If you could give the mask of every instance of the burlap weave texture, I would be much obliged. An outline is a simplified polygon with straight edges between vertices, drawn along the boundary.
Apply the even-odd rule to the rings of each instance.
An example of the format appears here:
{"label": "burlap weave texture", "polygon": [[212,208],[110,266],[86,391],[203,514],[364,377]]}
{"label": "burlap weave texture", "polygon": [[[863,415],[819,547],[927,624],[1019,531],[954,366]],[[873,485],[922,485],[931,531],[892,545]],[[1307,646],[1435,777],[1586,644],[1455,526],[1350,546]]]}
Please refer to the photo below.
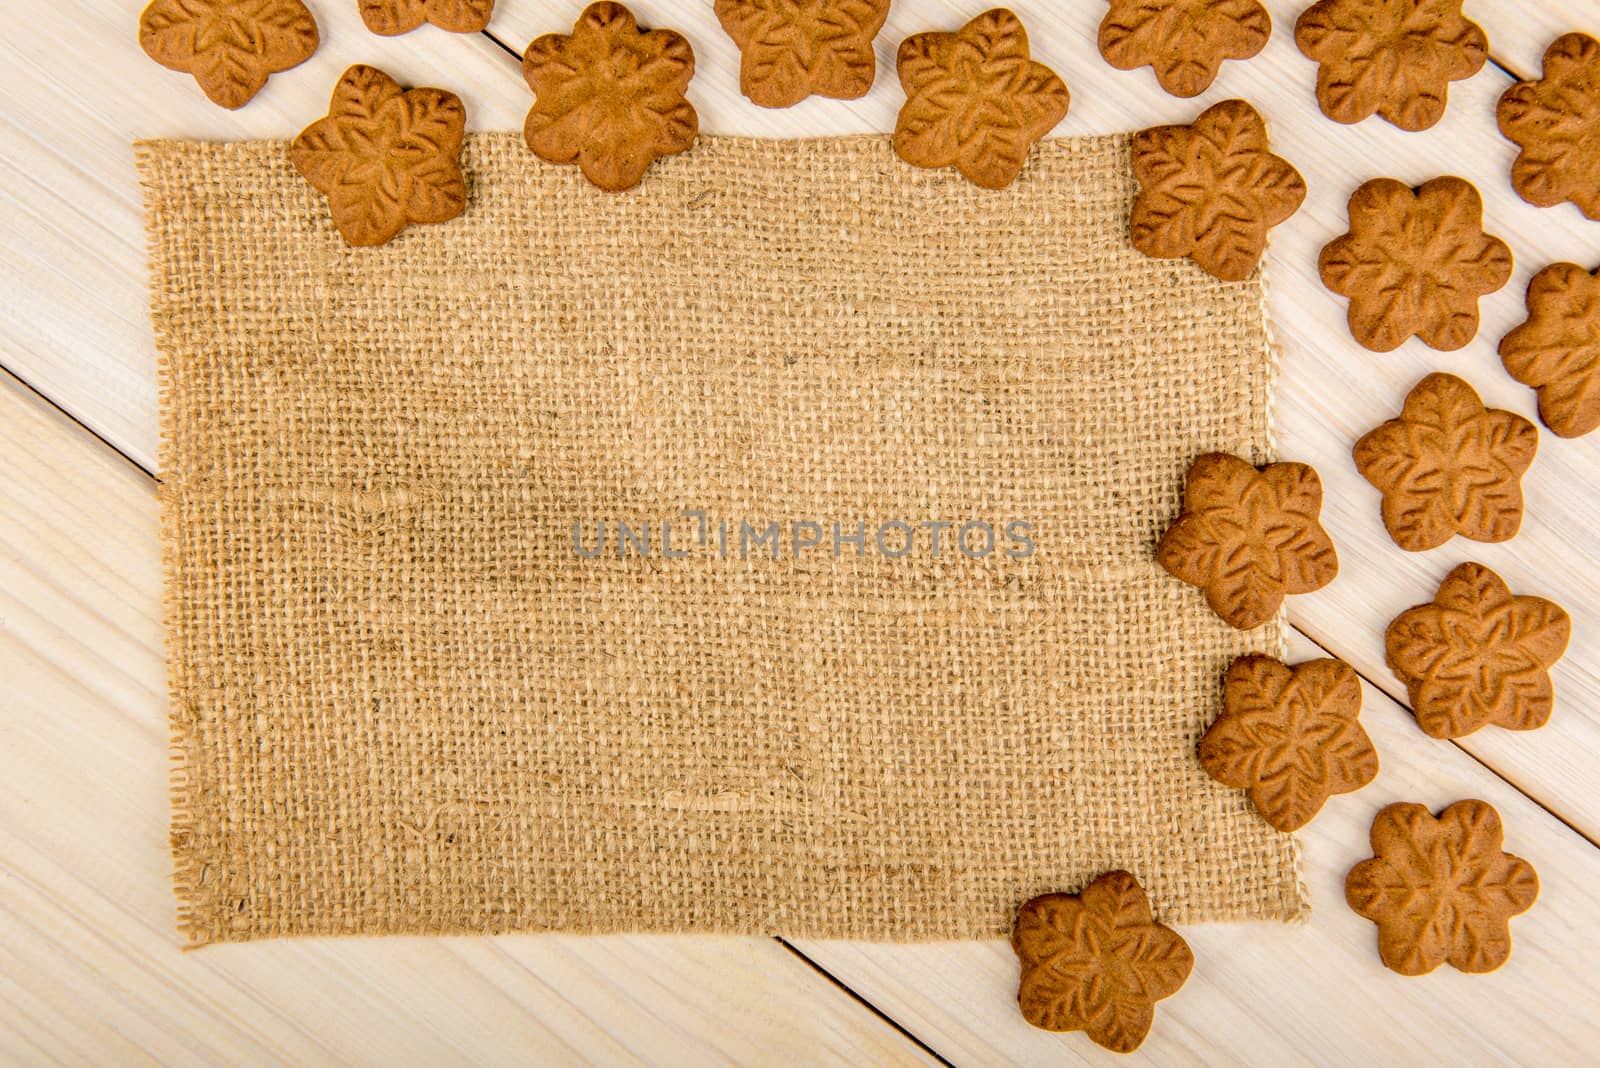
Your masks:
{"label": "burlap weave texture", "polygon": [[[163,363],[163,505],[175,752],[173,836],[182,929],[196,942],[297,934],[536,930],[735,932],[899,940],[999,936],[1024,899],[1123,866],[1141,878],[1165,920],[1293,917],[1302,909],[1293,844],[1203,773],[1193,754],[1233,655],[1282,650],[1281,624],[1237,634],[1152,561],[1192,456],[1214,448],[1266,460],[1273,367],[1258,280],[1233,285],[1132,250],[1124,223],[1133,193],[1124,136],[1044,143],[1015,187],[998,194],[896,161],[885,137],[776,142],[714,137],[655,167],[637,192],[611,196],[533,158],[512,134],[468,137],[468,213],[373,250],[347,248],[278,143],[140,145],[152,259],[152,313]],[[997,531],[995,551],[970,557],[951,542],[969,521]],[[874,535],[893,522],[912,529],[913,551],[892,557]],[[650,554],[616,551],[617,523],[650,532]],[[781,535],[742,554],[740,526]],[[928,523],[952,522],[935,557]],[[672,523],[675,558],[660,552],[662,521]],[[1026,523],[1032,556],[1005,534]]]}

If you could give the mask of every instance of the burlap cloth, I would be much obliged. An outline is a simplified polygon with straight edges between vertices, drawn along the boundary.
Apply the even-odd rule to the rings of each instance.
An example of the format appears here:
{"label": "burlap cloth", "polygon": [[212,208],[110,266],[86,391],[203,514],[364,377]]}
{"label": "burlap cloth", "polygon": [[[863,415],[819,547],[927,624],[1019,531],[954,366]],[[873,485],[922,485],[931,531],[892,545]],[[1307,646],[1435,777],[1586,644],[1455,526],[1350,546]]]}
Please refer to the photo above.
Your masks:
{"label": "burlap cloth", "polygon": [[[998,194],[896,161],[885,138],[774,142],[713,138],[654,168],[635,194],[606,195],[500,134],[469,137],[463,159],[472,198],[466,216],[372,250],[347,248],[278,143],[141,145],[162,378],[164,513],[175,767],[173,836],[182,931],[195,942],[300,934],[537,930],[735,932],[898,940],[1000,936],[1023,900],[1119,866],[1134,871],[1168,921],[1293,917],[1303,909],[1294,845],[1201,771],[1193,746],[1217,708],[1221,671],[1237,653],[1281,651],[1281,624],[1237,634],[1153,562],[1153,543],[1177,509],[1185,465],[1205,449],[1267,458],[1273,365],[1258,282],[1220,284],[1187,263],[1147,260],[1125,238],[1132,187],[1124,136],[1044,144],[1017,186]],[[653,553],[579,555],[620,522],[650,530]],[[950,542],[966,522],[990,523],[998,546],[978,559]],[[778,548],[739,552],[740,524],[782,523]],[[910,526],[915,550],[896,559],[876,544],[883,523]],[[660,522],[699,511],[673,525],[674,559],[660,553]],[[929,544],[937,522],[952,521],[938,558]],[[1006,531],[1030,523],[1031,557]]]}

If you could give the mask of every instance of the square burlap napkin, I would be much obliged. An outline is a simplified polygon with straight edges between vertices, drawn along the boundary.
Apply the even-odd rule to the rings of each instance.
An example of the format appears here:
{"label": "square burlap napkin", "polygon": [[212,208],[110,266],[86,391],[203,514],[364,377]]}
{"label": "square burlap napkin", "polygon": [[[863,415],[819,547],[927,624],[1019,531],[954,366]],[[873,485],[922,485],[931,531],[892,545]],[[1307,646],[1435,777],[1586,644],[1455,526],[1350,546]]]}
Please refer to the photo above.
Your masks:
{"label": "square burlap napkin", "polygon": [[1015,187],[998,194],[899,163],[885,138],[776,142],[713,138],[655,167],[637,192],[611,196],[533,158],[513,135],[477,135],[467,141],[468,214],[373,250],[346,247],[279,144],[142,144],[165,437],[163,468],[175,770],[174,844],[182,930],[197,942],[296,934],[534,930],[754,932],[899,940],[999,936],[1022,900],[1120,866],[1137,873],[1165,919],[1290,918],[1302,909],[1293,844],[1202,772],[1192,748],[1216,709],[1221,671],[1237,653],[1281,650],[1281,626],[1235,633],[1153,562],[1153,543],[1178,506],[1184,466],[1205,449],[1266,459],[1273,366],[1258,280],[1232,285],[1131,249],[1125,221],[1133,192],[1124,137],[1045,143]]}

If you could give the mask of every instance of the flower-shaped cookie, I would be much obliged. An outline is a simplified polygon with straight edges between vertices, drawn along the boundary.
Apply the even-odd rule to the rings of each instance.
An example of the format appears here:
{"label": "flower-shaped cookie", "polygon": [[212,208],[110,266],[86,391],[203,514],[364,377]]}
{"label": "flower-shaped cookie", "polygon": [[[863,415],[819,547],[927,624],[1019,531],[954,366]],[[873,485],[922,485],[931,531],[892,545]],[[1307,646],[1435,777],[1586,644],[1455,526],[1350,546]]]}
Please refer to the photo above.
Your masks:
{"label": "flower-shaped cookie", "polygon": [[1115,1052],[1131,1052],[1143,1042],[1154,1021],[1154,1003],[1174,994],[1182,987],[1193,967],[1193,953],[1179,934],[1153,920],[1148,898],[1134,876],[1122,870],[1100,875],[1078,895],[1054,893],[1032,899],[1021,907],[1012,935],[1012,945],[1022,964],[1019,1003],[1024,1017],[1035,1027],[1056,1032],[1082,1030],[1096,1043]]}
{"label": "flower-shaped cookie", "polygon": [[1322,493],[1320,479],[1311,467],[1297,463],[1276,463],[1259,470],[1239,457],[1217,453],[1202,455],[1188,468],[1182,513],[1161,538],[1157,551],[1158,563],[1174,576],[1205,591],[1208,603],[1215,613],[1237,629],[1251,629],[1270,621],[1288,594],[1308,593],[1329,584],[1339,571],[1335,548],[1319,521]]}
{"label": "flower-shaped cookie", "polygon": [[319,37],[316,21],[301,0],[153,0],[142,13],[139,26],[139,44],[152,59],[169,69],[192,74],[203,91],[216,104],[231,109],[242,107],[263,87],[271,74],[290,69],[305,61],[318,49]]}
{"label": "flower-shaped cookie", "polygon": [[623,191],[636,186],[651,163],[659,157],[683,152],[693,144],[698,132],[698,115],[684,95],[696,69],[693,51],[684,36],[669,30],[641,31],[632,13],[620,3],[600,2],[585,8],[571,35],[548,34],[531,42],[522,61],[525,77],[537,97],[525,123],[525,139],[535,155],[559,165],[576,162],[590,182],[608,191]]}
{"label": "flower-shaped cookie", "polygon": [[1502,852],[1503,830],[1497,810],[1481,800],[1466,800],[1453,803],[1436,818],[1421,804],[1398,803],[1387,806],[1375,817],[1370,837],[1374,857],[1357,865],[1346,878],[1346,899],[1351,909],[1378,925],[1380,956],[1387,967],[1403,975],[1424,975],[1446,962],[1465,973],[1491,972],[1505,962],[1511,950],[1509,918],[1530,909],[1539,894],[1539,882],[1534,868],[1525,860]]}
{"label": "flower-shaped cookie", "polygon": [[1350,298],[1348,321],[1354,338],[1372,351],[1391,351],[1413,334],[1438,350],[1460,349],[1476,335],[1479,324],[1478,297],[1499,290],[1511,276],[1512,254],[1503,241],[1482,232],[1482,201],[1475,187],[1460,178],[1443,175],[1414,190],[1391,178],[1368,180],[1349,198],[1349,232],[1323,247],[1319,260],[1321,279],[1330,290]]}
{"label": "flower-shaped cookie", "polygon": [[1360,679],[1354,669],[1335,659],[1320,659],[1290,667],[1265,655],[1236,658],[1225,675],[1224,710],[1199,742],[1198,757],[1209,775],[1226,785],[1248,790],[1252,804],[1275,828],[1288,833],[1310,822],[1330,796],[1355,791],[1370,783],[1378,771],[1378,756],[1359,720],[1362,698]]}
{"label": "flower-shaped cookie", "polygon": [[1354,460],[1362,475],[1382,493],[1382,518],[1394,542],[1403,549],[1420,552],[1443,544],[1456,534],[1484,542],[1506,541],[1520,528],[1524,505],[1520,478],[1533,461],[1539,443],[1534,424],[1510,411],[1487,409],[1471,385],[1451,374],[1435,373],[1426,377],[1408,394],[1400,416],[1365,434],[1354,446]]}
{"label": "flower-shaped cookie", "polygon": [[327,195],[334,223],[349,244],[361,246],[382,245],[411,223],[441,223],[462,214],[466,203],[465,181],[457,160],[464,140],[465,109],[455,94],[435,88],[404,89],[385,72],[363,64],[349,67],[334,89],[328,116],[308,126],[290,146],[291,163],[317,189]]}
{"label": "flower-shaped cookie", "polygon": [[1462,0],[1322,0],[1300,14],[1294,36],[1301,53],[1319,64],[1316,96],[1325,115],[1341,123],[1357,123],[1375,112],[1401,129],[1418,132],[1436,124],[1446,110],[1449,81],[1469,78],[1482,68],[1488,56],[1488,41],[1480,26],[1462,16]]}
{"label": "flower-shaped cookie", "polygon": [[1243,100],[1227,100],[1208,108],[1189,126],[1173,125],[1141,130],[1132,141],[1132,167],[1142,190],[1132,210],[1130,229],[1133,244],[1148,256],[1163,258],[1187,256],[1217,278],[1234,281],[1245,279],[1256,268],[1265,249],[1268,229],[1290,217],[1305,199],[1306,185],[1296,169],[1269,151],[1265,123],[1257,111]]}
{"label": "flower-shaped cookie", "polygon": [[1560,606],[1537,596],[1514,596],[1499,575],[1480,564],[1466,562],[1445,578],[1433,602],[1406,610],[1388,626],[1385,643],[1387,663],[1406,686],[1420,728],[1438,739],[1462,737],[1490,723],[1517,730],[1540,728],[1549,720],[1554,702],[1549,670],[1565,652],[1570,636],[1570,617]]}
{"label": "flower-shaped cookie", "polygon": [[367,28],[379,35],[391,36],[410,32],[426,22],[455,33],[472,33],[482,31],[489,23],[495,0],[360,0],[360,14]]}
{"label": "flower-shaped cookie", "polygon": [[1537,391],[1540,417],[1553,432],[1564,437],[1578,437],[1600,427],[1600,276],[1571,263],[1557,263],[1543,269],[1530,281],[1526,297],[1527,320],[1504,337],[1498,349],[1504,366],[1513,377]]}
{"label": "flower-shaped cookie", "polygon": [[1124,71],[1150,64],[1164,90],[1178,97],[1193,97],[1209,87],[1224,60],[1251,58],[1261,51],[1271,34],[1271,18],[1259,0],[1110,0],[1110,8],[1099,26],[1098,49],[1109,64]]}
{"label": "flower-shaped cookie", "polygon": [[857,99],[871,89],[876,70],[873,42],[888,15],[890,0],[715,0],[715,12],[723,27],[741,49],[740,92],[759,106],[775,108],[790,107],[812,94],[841,99]]}
{"label": "flower-shaped cookie", "polygon": [[1027,32],[1018,18],[1007,9],[993,9],[973,19],[957,33],[926,32],[904,39],[898,51],[898,73],[908,100],[900,112],[894,138],[895,151],[907,162],[927,169],[955,165],[968,179],[985,188],[1003,189],[1020,174],[1032,145],[1052,129],[1067,113],[1070,95],[1063,81],[1049,68],[1031,60]]}
{"label": "flower-shaped cookie", "polygon": [[1555,40],[1545,52],[1541,80],[1517,83],[1502,95],[1496,112],[1501,133],[1522,149],[1512,167],[1512,184],[1523,199],[1536,206],[1552,206],[1570,199],[1589,219],[1600,219],[1600,42],[1583,33],[1569,33]]}

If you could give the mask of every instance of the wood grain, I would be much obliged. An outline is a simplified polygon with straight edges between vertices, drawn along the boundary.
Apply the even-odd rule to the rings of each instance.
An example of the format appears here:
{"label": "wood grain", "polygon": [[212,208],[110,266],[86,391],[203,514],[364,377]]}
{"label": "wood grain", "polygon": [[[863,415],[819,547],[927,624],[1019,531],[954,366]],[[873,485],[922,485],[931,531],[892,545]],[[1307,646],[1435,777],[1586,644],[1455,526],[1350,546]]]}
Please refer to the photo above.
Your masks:
{"label": "wood grain", "polygon": [[1568,32],[1581,31],[1600,38],[1600,9],[1590,0],[1541,0],[1537,3],[1511,5],[1493,4],[1488,0],[1469,0],[1464,6],[1465,14],[1485,27],[1489,38],[1491,58],[1520,78],[1539,77],[1543,52],[1555,38]]}
{"label": "wood grain", "polygon": [[379,65],[407,84],[444,84],[463,98],[472,128],[519,127],[528,99],[515,59],[484,35],[450,35],[429,27],[399,38],[380,38],[363,28],[354,0],[314,4],[323,42],[307,64],[273,76],[254,102],[233,113],[209,103],[189,76],[161,68],[142,53],[135,37],[140,4],[61,0],[32,8],[0,38],[0,262],[0,345],[5,365],[146,468],[155,469],[157,445],[155,358],[146,312],[144,236],[131,141],[143,137],[182,136],[204,139],[289,137],[326,112],[331,89],[346,66],[359,61]]}

